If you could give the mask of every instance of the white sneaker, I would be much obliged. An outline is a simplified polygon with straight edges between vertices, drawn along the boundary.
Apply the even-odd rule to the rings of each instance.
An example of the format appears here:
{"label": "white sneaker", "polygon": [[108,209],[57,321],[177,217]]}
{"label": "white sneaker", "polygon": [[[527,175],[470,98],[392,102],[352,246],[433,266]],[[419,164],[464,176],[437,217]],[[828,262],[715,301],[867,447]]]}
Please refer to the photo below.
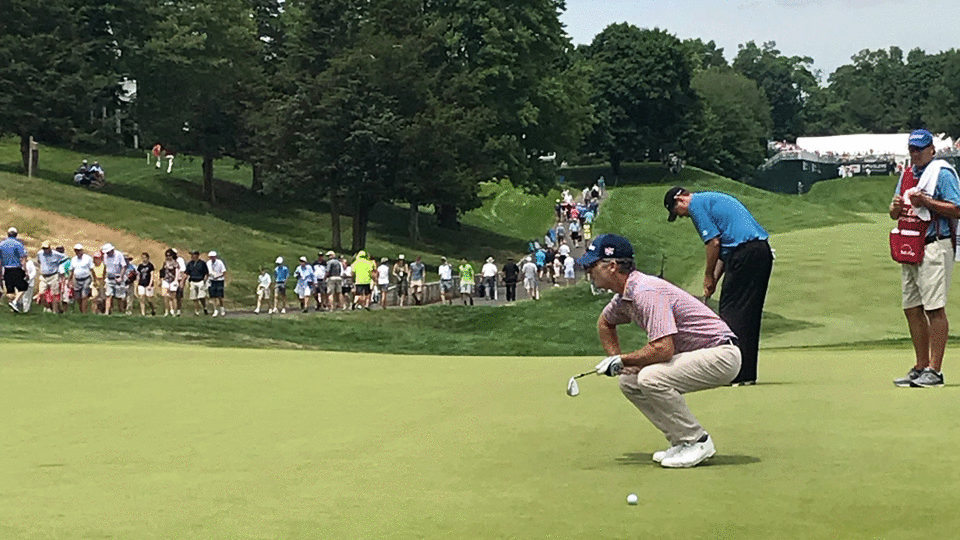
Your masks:
{"label": "white sneaker", "polygon": [[220,308],[221,316],[226,316],[226,312],[225,308]]}
{"label": "white sneaker", "polygon": [[260,310],[259,309],[255,309],[254,312],[255,314],[259,314],[260,312]]}
{"label": "white sneaker", "polygon": [[653,461],[659,463],[663,462],[664,459],[668,457],[672,457],[678,453],[681,449],[683,445],[676,445],[662,451],[658,451],[653,454]]}
{"label": "white sneaker", "polygon": [[218,310],[214,309],[212,316],[213,317],[217,317],[218,315]]}
{"label": "white sneaker", "polygon": [[283,308],[281,311],[282,314],[286,314],[287,311],[286,308]]}
{"label": "white sneaker", "polygon": [[695,466],[716,454],[714,443],[708,434],[706,440],[702,442],[686,443],[682,444],[680,450],[676,452],[672,457],[662,459],[661,466],[668,468],[687,468]]}

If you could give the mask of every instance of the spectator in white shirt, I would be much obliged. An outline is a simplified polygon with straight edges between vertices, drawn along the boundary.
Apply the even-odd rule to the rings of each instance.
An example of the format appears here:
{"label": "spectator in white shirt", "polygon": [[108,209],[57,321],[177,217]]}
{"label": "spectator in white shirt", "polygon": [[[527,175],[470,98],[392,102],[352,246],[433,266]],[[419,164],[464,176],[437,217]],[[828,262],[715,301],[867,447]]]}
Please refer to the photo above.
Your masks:
{"label": "spectator in white shirt", "polygon": [[257,303],[254,312],[255,314],[259,314],[263,302],[266,302],[269,308],[270,292],[272,281],[269,273],[265,267],[261,266],[260,269],[260,274],[258,279],[257,298]]}
{"label": "spectator in white shirt", "polygon": [[91,296],[92,276],[92,270],[94,266],[93,258],[89,255],[84,253],[84,248],[81,243],[74,246],[75,257],[71,258],[69,282],[73,289],[74,297],[77,301],[79,309],[81,313],[86,313],[87,305],[87,299]]}
{"label": "spectator in white shirt", "polygon": [[385,257],[380,260],[381,263],[377,269],[377,283],[379,294],[379,299],[382,309],[387,309],[387,298],[390,282],[390,272],[389,259]]}
{"label": "spectator in white shirt", "polygon": [[209,251],[207,264],[209,272],[208,276],[209,282],[209,297],[214,310],[212,317],[218,317],[218,309],[220,316],[225,316],[224,299],[224,293],[225,277],[227,270],[223,261],[219,259],[216,251]]}
{"label": "spectator in white shirt", "polygon": [[491,300],[495,300],[497,291],[497,276],[498,270],[493,257],[488,257],[481,269],[481,274],[485,290],[485,297]]}

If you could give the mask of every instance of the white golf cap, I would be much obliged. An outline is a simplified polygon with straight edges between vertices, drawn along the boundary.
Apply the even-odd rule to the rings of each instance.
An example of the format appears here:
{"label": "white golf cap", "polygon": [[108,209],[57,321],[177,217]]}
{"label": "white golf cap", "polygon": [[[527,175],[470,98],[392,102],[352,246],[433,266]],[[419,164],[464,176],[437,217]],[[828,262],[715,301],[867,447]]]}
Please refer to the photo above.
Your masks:
{"label": "white golf cap", "polygon": [[16,228],[15,227],[11,227],[8,229],[8,233],[11,234],[17,234],[18,232]]}
{"label": "white golf cap", "polygon": [[217,252],[215,251],[210,251],[208,254],[209,257],[217,257]]}
{"label": "white golf cap", "polygon": [[308,261],[307,257],[303,256],[302,255],[299,259],[299,261],[304,262],[308,262]]}
{"label": "white golf cap", "polygon": [[404,260],[405,258],[406,257],[402,254],[401,253],[398,257],[399,260]]}
{"label": "white golf cap", "polygon": [[76,250],[83,250],[84,248],[84,246],[80,243],[78,243],[74,245],[73,249]]}
{"label": "white golf cap", "polygon": [[282,264],[283,262],[283,258],[281,257],[277,257],[275,261],[275,264]]}
{"label": "white golf cap", "polygon": [[112,251],[116,248],[110,243],[105,243],[101,249],[101,251],[105,253],[108,252]]}

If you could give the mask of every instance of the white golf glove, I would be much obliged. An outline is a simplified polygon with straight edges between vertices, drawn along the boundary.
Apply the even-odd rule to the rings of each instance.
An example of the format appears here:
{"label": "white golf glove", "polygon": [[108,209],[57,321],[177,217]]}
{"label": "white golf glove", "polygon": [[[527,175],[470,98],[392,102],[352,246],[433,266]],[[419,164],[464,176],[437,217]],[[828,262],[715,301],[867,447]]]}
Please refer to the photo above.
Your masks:
{"label": "white golf glove", "polygon": [[596,373],[600,375],[605,375],[613,377],[620,375],[624,368],[620,355],[614,355],[606,358],[596,365]]}

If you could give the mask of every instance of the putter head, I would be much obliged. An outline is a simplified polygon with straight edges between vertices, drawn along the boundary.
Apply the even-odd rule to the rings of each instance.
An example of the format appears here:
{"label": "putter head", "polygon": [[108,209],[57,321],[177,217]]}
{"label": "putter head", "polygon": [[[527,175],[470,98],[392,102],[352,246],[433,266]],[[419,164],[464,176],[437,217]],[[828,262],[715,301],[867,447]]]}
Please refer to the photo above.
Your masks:
{"label": "putter head", "polygon": [[573,397],[577,396],[580,392],[579,387],[574,377],[571,377],[568,383],[567,388],[567,395]]}

